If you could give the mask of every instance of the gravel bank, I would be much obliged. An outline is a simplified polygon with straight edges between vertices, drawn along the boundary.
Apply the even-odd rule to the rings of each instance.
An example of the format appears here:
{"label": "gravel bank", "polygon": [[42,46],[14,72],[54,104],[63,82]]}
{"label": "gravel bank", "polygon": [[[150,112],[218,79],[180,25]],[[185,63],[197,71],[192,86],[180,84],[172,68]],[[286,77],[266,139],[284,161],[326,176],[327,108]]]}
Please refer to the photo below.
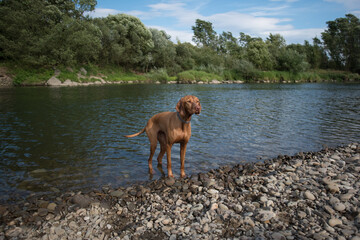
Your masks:
{"label": "gravel bank", "polygon": [[346,146],[314,152],[300,153],[294,156],[282,156],[256,164],[237,165],[233,167],[227,166],[181,179],[165,179],[126,188],[112,189],[105,187],[100,191],[93,191],[89,193],[66,193],[57,197],[45,196],[40,199],[31,197],[24,203],[14,206],[0,206],[1,223],[0,232],[0,239],[225,239],[351,239],[356,240],[360,239],[360,145],[355,143]]}

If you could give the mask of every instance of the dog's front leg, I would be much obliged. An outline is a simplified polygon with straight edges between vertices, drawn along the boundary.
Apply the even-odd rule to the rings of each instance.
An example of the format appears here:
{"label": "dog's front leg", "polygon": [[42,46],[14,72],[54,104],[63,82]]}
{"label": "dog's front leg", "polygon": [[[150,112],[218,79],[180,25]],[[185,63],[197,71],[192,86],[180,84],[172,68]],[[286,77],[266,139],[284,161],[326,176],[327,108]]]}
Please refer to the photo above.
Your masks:
{"label": "dog's front leg", "polygon": [[180,159],[181,163],[180,170],[180,177],[182,177],[182,178],[186,176],[185,174],[184,167],[185,161],[185,157],[187,145],[187,143],[180,143]]}
{"label": "dog's front leg", "polygon": [[172,172],[171,161],[171,150],[172,144],[167,144],[167,150],[166,148],[167,158],[167,163],[168,177],[174,177]]}

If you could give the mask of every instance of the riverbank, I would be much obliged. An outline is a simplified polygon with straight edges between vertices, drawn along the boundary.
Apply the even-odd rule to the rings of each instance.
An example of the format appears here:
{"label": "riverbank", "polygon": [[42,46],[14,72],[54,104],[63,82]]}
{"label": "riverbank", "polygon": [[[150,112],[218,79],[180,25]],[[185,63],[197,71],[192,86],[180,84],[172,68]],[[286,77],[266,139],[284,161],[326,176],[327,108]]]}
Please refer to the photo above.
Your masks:
{"label": "riverbank", "polygon": [[121,68],[113,66],[97,67],[99,66],[89,66],[72,68],[68,67],[62,67],[54,69],[47,69],[43,68],[33,69],[27,69],[12,65],[0,67],[0,87],[23,86],[51,86],[55,87],[64,86],[82,86],[112,84],[154,83],[157,84],[202,84],[265,83],[290,83],[325,82],[360,82],[360,75],[353,73],[340,71],[326,70],[319,70],[308,72],[296,73],[277,71],[255,71],[250,73],[244,78],[239,79],[235,78],[230,74],[218,74],[195,70],[184,71],[179,73],[174,76],[169,76],[165,69],[154,70],[148,73],[143,73],[127,71]]}
{"label": "riverbank", "polygon": [[29,198],[25,203],[9,206],[0,206],[1,224],[0,239],[154,239],[217,239],[221,238],[256,239],[360,239],[360,145],[356,143],[331,149],[327,148],[318,152],[299,153],[293,156],[282,156],[256,164],[237,165],[232,167],[226,166],[182,179],[162,179],[126,188],[112,189],[105,187],[100,191],[94,191],[87,193],[64,193],[59,196],[45,196],[41,198]]}

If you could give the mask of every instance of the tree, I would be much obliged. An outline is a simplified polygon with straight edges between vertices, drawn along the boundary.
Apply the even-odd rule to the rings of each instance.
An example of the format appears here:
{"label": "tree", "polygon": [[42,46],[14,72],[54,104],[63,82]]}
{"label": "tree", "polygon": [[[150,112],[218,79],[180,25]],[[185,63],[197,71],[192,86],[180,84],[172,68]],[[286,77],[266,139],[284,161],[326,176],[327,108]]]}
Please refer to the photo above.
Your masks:
{"label": "tree", "polygon": [[242,54],[242,48],[239,46],[238,41],[232,34],[231,32],[224,32],[219,36],[218,41],[218,52],[225,54],[228,54],[232,56],[240,58]]}
{"label": "tree", "polygon": [[[97,39],[89,35],[97,34],[95,30],[83,15],[85,11],[89,11],[93,10],[96,4],[96,0],[2,0],[0,3],[0,58],[15,61],[32,65],[46,65],[44,66],[59,64],[76,59],[87,61],[94,58],[89,55],[94,55],[97,51],[93,48],[97,43]],[[85,54],[89,56],[84,58],[79,56]],[[57,37],[53,34],[57,30]],[[88,26],[90,31],[85,30]],[[93,49],[92,53],[88,49]],[[72,29],[74,32],[68,32]],[[94,40],[94,44],[90,43]],[[92,47],[87,49],[86,47]]]}
{"label": "tree", "polygon": [[175,60],[176,50],[174,46],[174,45],[170,39],[171,38],[166,32],[151,28],[150,30],[152,35],[152,40],[154,44],[154,46],[152,50],[151,51],[151,63],[153,67],[158,68],[170,68],[175,64]]}
{"label": "tree", "polygon": [[214,30],[211,22],[203,21],[205,20],[196,19],[196,21],[195,26],[191,27],[194,33],[193,40],[199,47],[208,47],[214,50],[216,50],[217,40],[217,36],[215,31]]}
{"label": "tree", "polygon": [[351,14],[347,14],[345,18],[338,18],[333,21],[327,21],[328,28],[322,33],[322,37],[325,47],[325,48],[330,56],[332,61],[335,68],[349,70],[355,72],[360,72],[360,20],[355,16]]}
{"label": "tree", "polygon": [[291,48],[283,48],[280,52],[280,54],[278,58],[278,69],[282,71],[289,71],[295,73],[302,72],[308,69],[308,63],[306,62],[306,58],[305,54],[301,54],[299,53],[295,50]]}
{"label": "tree", "polygon": [[271,70],[273,66],[273,63],[272,58],[266,43],[264,41],[260,40],[252,40],[247,44],[246,51],[246,56],[249,61],[254,64],[255,67],[262,70]]}
{"label": "tree", "polygon": [[119,64],[129,67],[138,67],[142,65],[146,62],[149,53],[153,47],[152,35],[149,29],[147,29],[143,23],[136,17],[125,14],[119,14],[115,15],[110,15],[104,20],[110,31],[111,44],[110,49],[115,50],[117,58],[112,57],[113,61]]}
{"label": "tree", "polygon": [[275,66],[278,65],[278,60],[281,50],[286,47],[286,42],[284,38],[279,34],[271,34],[271,32],[268,38],[267,37],[266,43],[267,45],[272,58],[272,60]]}

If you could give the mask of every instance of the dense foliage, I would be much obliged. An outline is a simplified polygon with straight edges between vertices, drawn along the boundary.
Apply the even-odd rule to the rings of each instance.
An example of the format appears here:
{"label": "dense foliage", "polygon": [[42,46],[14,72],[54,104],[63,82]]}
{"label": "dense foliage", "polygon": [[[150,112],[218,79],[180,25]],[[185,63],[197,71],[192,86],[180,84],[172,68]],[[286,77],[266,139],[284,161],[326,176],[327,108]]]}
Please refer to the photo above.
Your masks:
{"label": "dense foliage", "polygon": [[[253,78],[262,71],[285,71],[295,74],[303,72],[309,69],[328,69],[345,70],[360,73],[360,21],[356,16],[349,14],[342,18],[327,22],[328,27],[322,34],[322,40],[314,38],[312,44],[307,41],[302,44],[286,44],[285,40],[280,34],[270,34],[267,39],[255,38],[240,32],[237,38],[230,32],[216,33],[213,28],[212,23],[198,19],[192,29],[194,33],[193,40],[196,46],[189,43],[173,43],[166,32],[148,28],[136,17],[124,14],[112,15],[102,18],[90,18],[84,14],[95,9],[97,0],[0,0],[0,61],[20,63],[29,66],[40,66],[45,67],[81,65],[85,64],[118,66],[123,68],[140,72],[153,72],[157,69],[161,76],[174,75],[186,71],[202,71],[227,79],[249,79]],[[187,75],[194,72],[186,72],[182,75]]]}

